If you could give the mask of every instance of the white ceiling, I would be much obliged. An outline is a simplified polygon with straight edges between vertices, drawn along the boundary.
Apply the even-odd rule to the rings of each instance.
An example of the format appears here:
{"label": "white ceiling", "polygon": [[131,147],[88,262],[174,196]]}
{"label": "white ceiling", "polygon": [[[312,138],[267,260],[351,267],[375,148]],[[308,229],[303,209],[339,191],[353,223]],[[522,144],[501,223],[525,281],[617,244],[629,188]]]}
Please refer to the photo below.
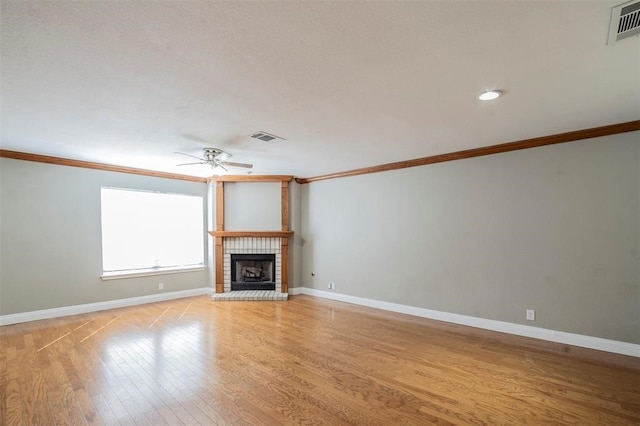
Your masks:
{"label": "white ceiling", "polygon": [[[622,1],[318,2],[116,1],[2,1],[1,65],[2,149],[202,176],[211,175],[211,169],[176,165],[189,159],[173,153],[179,151],[199,156],[203,147],[217,146],[233,154],[232,161],[253,163],[255,174],[290,174],[305,177],[640,119],[640,36],[607,45],[611,8]],[[247,136],[260,129],[287,139],[276,144],[255,141]],[[476,99],[480,91],[493,88],[505,90],[503,98],[483,103]]]}

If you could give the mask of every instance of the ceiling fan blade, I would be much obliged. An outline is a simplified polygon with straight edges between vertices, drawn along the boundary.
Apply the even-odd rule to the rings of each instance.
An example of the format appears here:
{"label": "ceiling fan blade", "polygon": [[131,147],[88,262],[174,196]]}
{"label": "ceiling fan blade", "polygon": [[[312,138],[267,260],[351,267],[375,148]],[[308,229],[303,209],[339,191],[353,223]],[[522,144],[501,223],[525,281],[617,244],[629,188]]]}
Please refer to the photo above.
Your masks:
{"label": "ceiling fan blade", "polygon": [[176,165],[178,166],[193,165],[204,164],[208,164],[208,163],[204,161],[199,161],[201,162],[184,163],[178,164]]}
{"label": "ceiling fan blade", "polygon": [[175,152],[173,153],[178,154],[190,157],[197,159],[201,161],[205,161],[206,160],[201,157],[198,157],[193,155],[180,152]]}
{"label": "ceiling fan blade", "polygon": [[222,164],[233,167],[249,168],[253,168],[253,166],[252,164],[233,162],[223,161],[219,163]]}

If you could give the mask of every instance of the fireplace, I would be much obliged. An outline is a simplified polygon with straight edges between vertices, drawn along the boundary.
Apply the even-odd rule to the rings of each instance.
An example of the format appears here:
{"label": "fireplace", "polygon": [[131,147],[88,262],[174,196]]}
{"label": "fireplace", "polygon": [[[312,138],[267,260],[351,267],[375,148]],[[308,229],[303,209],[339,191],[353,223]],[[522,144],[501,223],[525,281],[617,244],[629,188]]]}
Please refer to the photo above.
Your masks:
{"label": "fireplace", "polygon": [[254,253],[250,254],[230,254],[231,284],[231,291],[254,290],[275,290],[276,286],[276,258],[275,254],[267,254]]}
{"label": "fireplace", "polygon": [[[225,237],[223,240],[223,254],[222,259],[223,281],[223,293],[235,291],[239,291],[243,285],[235,285],[238,283],[242,284],[241,279],[237,279],[237,273],[235,267],[232,274],[232,256],[236,259],[244,260],[267,255],[275,257],[275,266],[261,265],[263,270],[271,268],[275,268],[275,272],[271,269],[271,285],[267,288],[274,289],[273,284],[275,284],[275,292],[282,293],[282,263],[281,238],[275,237]],[[253,276],[258,271],[253,270]],[[232,290],[232,282],[235,283]],[[245,284],[255,284],[255,282]]]}

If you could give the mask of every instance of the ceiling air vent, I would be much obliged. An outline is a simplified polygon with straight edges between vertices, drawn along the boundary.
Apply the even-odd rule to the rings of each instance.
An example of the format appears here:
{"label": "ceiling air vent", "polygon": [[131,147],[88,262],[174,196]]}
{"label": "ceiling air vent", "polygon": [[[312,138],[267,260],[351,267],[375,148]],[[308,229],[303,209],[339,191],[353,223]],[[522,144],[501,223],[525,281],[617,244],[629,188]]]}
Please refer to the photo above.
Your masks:
{"label": "ceiling air vent", "polygon": [[612,9],[611,21],[608,44],[611,44],[626,38],[640,34],[640,0],[633,0],[617,6]]}
{"label": "ceiling air vent", "polygon": [[285,140],[284,138],[261,131],[259,131],[251,135],[252,138],[267,142],[274,143],[279,141],[280,140]]}

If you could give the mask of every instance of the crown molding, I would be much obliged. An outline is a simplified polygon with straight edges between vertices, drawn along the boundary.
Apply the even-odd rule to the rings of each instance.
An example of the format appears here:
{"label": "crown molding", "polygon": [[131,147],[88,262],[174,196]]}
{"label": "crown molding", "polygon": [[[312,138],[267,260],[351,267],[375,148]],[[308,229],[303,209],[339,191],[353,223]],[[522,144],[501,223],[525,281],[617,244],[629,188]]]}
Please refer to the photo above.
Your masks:
{"label": "crown molding", "polygon": [[389,171],[457,160],[538,147],[555,144],[565,143],[635,131],[640,131],[640,120],[633,121],[598,127],[558,134],[482,147],[425,157],[345,171],[305,178],[296,178],[296,183],[303,184],[325,180]]}
{"label": "crown molding", "polygon": [[213,176],[207,179],[208,182],[289,182],[293,179],[293,175],[222,175],[220,176]]}
{"label": "crown molding", "polygon": [[0,149],[0,157],[28,161],[66,166],[86,168],[112,172],[132,174],[188,181],[203,183],[207,183],[207,179],[199,177],[142,169],[112,165],[100,163],[69,159],[65,158],[13,151]]}

